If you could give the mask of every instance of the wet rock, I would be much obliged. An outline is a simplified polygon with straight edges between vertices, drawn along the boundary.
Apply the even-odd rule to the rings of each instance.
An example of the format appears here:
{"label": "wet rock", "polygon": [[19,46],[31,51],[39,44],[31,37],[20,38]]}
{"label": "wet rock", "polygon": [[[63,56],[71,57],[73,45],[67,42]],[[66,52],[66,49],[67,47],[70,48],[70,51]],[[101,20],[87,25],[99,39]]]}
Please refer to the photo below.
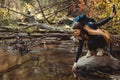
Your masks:
{"label": "wet rock", "polygon": [[106,56],[93,56],[88,58],[85,56],[82,57],[78,60],[77,65],[77,69],[80,71],[99,71],[97,70],[103,71],[118,70],[120,69],[120,61],[117,59],[111,58],[110,56],[104,55]]}

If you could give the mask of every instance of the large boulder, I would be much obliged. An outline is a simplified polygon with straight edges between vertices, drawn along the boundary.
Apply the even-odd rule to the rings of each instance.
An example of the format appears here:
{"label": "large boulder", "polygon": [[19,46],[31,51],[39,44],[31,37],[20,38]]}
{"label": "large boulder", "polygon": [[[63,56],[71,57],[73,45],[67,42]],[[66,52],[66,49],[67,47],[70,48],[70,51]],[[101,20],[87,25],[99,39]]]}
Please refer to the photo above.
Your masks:
{"label": "large boulder", "polygon": [[92,56],[88,58],[85,56],[82,57],[78,60],[77,65],[77,69],[82,72],[83,71],[99,71],[97,70],[103,71],[118,70],[120,69],[120,61],[119,60],[106,55],[104,56]]}

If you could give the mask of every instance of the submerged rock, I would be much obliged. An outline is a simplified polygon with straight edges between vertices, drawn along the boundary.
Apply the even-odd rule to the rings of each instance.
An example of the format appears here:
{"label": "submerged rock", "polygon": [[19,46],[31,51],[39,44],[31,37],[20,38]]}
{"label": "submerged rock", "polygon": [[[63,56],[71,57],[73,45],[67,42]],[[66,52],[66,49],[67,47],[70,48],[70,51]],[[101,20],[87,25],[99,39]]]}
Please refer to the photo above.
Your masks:
{"label": "submerged rock", "polygon": [[120,61],[117,59],[115,59],[109,56],[105,55],[106,56],[92,56],[88,58],[85,56],[81,57],[78,61],[77,64],[77,69],[80,71],[99,71],[97,70],[104,71],[115,70],[119,70],[120,68]]}

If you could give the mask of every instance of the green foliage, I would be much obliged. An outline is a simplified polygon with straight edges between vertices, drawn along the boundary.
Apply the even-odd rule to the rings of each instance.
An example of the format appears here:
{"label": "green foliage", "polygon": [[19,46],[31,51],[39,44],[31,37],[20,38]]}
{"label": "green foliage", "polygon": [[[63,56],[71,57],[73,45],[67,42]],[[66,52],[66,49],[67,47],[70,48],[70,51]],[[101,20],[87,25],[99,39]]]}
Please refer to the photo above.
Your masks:
{"label": "green foliage", "polygon": [[5,19],[7,16],[7,9],[0,8],[0,19]]}
{"label": "green foliage", "polygon": [[35,30],[31,28],[30,28],[29,27],[26,31],[30,33],[31,33]]}
{"label": "green foliage", "polygon": [[[72,6],[72,7],[73,11],[71,11],[71,14],[74,10],[75,11],[73,8],[77,8],[78,10],[78,7],[85,9],[83,10],[89,10],[87,11],[86,11],[89,16],[92,17],[98,21],[110,15],[111,10],[113,3],[116,5],[117,13],[115,17],[114,17],[112,21],[111,21],[104,26],[109,27],[110,25],[112,30],[113,28],[119,35],[120,31],[120,27],[119,29],[120,21],[119,23],[120,19],[120,1],[118,0],[78,0],[82,2],[79,3],[78,1],[77,5],[71,0],[68,1],[68,3],[64,3],[57,5],[52,5],[57,3],[55,2],[60,2],[65,1],[67,0],[40,0],[42,8],[43,7],[47,7],[43,9],[45,11],[43,11],[46,17],[50,22],[63,24],[65,25],[63,28],[64,29],[66,29],[66,25],[71,25],[72,22],[68,20],[64,19],[66,17],[67,13],[67,11],[65,10],[58,12],[56,12],[65,8],[65,7],[72,4],[73,3],[75,7]],[[46,21],[42,15],[40,11],[40,9],[36,0],[11,0],[14,2],[18,3],[19,5],[14,4],[12,5],[17,7],[15,8],[11,6],[9,8],[16,11],[21,13],[26,14],[26,11],[29,10],[31,11],[31,15],[35,16],[36,17],[41,21],[39,22],[46,22]],[[14,22],[13,17],[15,20],[17,15],[19,16],[16,18],[22,18],[25,16],[19,15],[9,10],[4,8],[0,8],[0,25],[9,25],[12,27],[10,28],[19,29],[21,28],[22,29],[21,27],[17,27],[19,26]],[[26,31],[31,32],[35,29],[31,28],[30,28]],[[81,8],[80,10],[82,10]],[[0,0],[1,1],[3,0]],[[82,5],[79,5],[80,4]]]}
{"label": "green foliage", "polygon": [[93,13],[92,11],[93,18],[94,17],[99,20],[104,18],[110,15],[110,13],[112,9],[112,5],[115,4],[117,13],[116,14],[114,18],[113,17],[112,21],[108,22],[106,26],[112,25],[111,26],[113,27],[110,27],[114,30],[112,31],[119,34],[120,32],[120,28],[119,24],[120,26],[119,20],[120,22],[120,2],[118,0],[114,0],[110,2],[109,0],[105,0],[103,1],[101,0],[97,2],[97,1],[97,0],[93,2],[95,2],[97,3],[93,6],[95,6]]}
{"label": "green foliage", "polygon": [[12,22],[10,22],[9,25],[10,28],[17,30],[19,30],[19,28],[17,24]]}
{"label": "green foliage", "polygon": [[7,9],[0,8],[0,25],[8,25],[10,21],[9,18],[10,20],[10,16],[8,14]]}

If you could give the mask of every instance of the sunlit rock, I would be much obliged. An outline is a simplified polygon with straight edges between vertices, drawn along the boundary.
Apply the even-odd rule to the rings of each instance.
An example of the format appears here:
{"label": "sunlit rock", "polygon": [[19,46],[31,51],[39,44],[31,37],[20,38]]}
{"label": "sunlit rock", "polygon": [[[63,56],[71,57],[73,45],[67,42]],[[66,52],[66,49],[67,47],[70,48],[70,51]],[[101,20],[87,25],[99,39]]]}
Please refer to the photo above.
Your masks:
{"label": "sunlit rock", "polygon": [[77,69],[81,71],[83,70],[88,71],[95,71],[99,70],[103,71],[108,70],[116,70],[120,69],[120,61],[109,56],[105,55],[106,56],[92,56],[88,58],[85,56],[82,57],[78,60],[77,65]]}

